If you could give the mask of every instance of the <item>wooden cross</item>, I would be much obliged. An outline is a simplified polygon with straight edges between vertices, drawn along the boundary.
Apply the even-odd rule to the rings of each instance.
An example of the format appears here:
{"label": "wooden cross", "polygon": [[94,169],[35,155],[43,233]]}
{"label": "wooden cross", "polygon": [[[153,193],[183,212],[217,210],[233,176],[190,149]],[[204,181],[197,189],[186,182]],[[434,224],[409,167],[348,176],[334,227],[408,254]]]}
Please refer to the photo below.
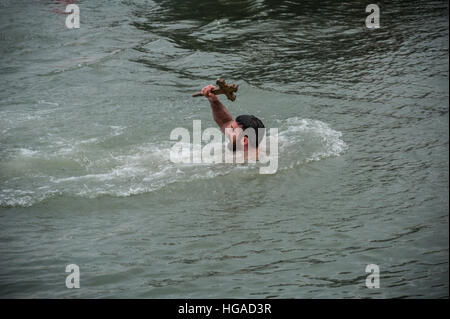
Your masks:
{"label": "wooden cross", "polygon": [[[226,84],[224,79],[220,78],[216,81],[218,88],[212,90],[211,93],[217,95],[221,94],[225,94],[229,100],[233,101],[236,99],[236,95],[234,94],[238,89],[238,85],[234,84],[228,85],[230,84]],[[194,97],[203,96],[201,93],[197,93],[192,95]]]}

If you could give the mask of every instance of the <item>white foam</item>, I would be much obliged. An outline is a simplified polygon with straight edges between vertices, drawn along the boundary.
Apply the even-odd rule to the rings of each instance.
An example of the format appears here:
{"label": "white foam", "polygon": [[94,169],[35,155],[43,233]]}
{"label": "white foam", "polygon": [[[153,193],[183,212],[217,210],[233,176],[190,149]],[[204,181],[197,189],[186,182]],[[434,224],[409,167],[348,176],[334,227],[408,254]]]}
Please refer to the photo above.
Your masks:
{"label": "white foam", "polygon": [[[254,174],[260,164],[243,165],[229,164],[177,164],[170,161],[170,152],[175,142],[165,141],[158,143],[149,143],[138,145],[130,149],[114,151],[83,147],[88,144],[94,144],[101,140],[100,136],[74,141],[60,139],[50,144],[58,150],[54,152],[38,149],[20,148],[17,157],[10,159],[11,163],[33,157],[32,167],[36,174],[24,174],[20,176],[11,176],[8,180],[0,182],[0,206],[31,206],[53,196],[63,195],[93,198],[106,195],[124,197],[155,191],[173,183],[193,181],[203,179],[213,179],[219,176],[229,174],[234,171],[240,174]],[[342,137],[342,133],[333,129],[326,123],[319,121],[294,117],[279,122],[279,170],[287,170],[306,163],[340,155],[348,148]],[[127,128],[123,127],[111,126],[111,135],[120,134]],[[74,161],[89,163],[76,169],[73,165]],[[60,165],[52,170],[53,164],[49,167],[47,160],[51,160]],[[221,147],[226,147],[225,140]],[[8,163],[3,167],[8,168]]]}
{"label": "white foam", "polygon": [[285,150],[288,154],[290,149],[301,150],[301,154],[297,154],[303,161],[305,163],[313,161],[318,161],[329,157],[338,156],[344,152],[348,147],[342,139],[342,133],[331,128],[325,123],[317,120],[294,118],[286,119],[287,128],[281,131],[279,138],[281,153]]}
{"label": "white foam", "polygon": [[32,157],[36,155],[37,154],[39,154],[39,151],[32,150],[24,148],[20,148],[19,151],[20,155],[24,157]]}

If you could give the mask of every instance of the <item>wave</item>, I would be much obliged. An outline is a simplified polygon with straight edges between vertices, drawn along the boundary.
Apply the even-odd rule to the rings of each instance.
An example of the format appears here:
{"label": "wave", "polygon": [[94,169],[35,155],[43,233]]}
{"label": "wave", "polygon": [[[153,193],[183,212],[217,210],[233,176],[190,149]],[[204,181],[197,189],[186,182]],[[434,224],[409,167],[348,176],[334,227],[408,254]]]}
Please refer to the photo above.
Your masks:
{"label": "wave", "polygon": [[[240,174],[254,174],[257,169],[268,164],[220,164],[192,163],[188,164],[174,163],[170,160],[170,152],[176,142],[167,140],[162,142],[141,144],[127,149],[120,148],[113,151],[100,147],[105,137],[92,138],[74,141],[56,140],[51,141],[55,150],[19,148],[8,152],[11,156],[0,163],[1,186],[0,195],[0,207],[29,207],[35,204],[56,196],[68,196],[86,198],[96,198],[102,196],[124,197],[152,192],[177,182],[189,182],[201,179],[213,179],[236,171]],[[289,170],[306,163],[341,155],[348,147],[342,139],[342,133],[331,128],[325,123],[320,121],[295,117],[275,122],[279,125],[278,144],[278,152],[279,156],[278,171]],[[121,127],[111,127],[110,137],[119,136],[126,130]],[[262,143],[269,142],[264,139]]]}

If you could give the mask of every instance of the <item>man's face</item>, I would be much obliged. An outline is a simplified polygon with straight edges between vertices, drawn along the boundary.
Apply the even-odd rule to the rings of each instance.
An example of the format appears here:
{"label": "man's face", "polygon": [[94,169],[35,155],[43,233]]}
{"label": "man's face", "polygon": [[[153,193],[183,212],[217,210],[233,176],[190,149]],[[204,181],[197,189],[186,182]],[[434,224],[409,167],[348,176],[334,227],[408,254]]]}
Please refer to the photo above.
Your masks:
{"label": "man's face", "polygon": [[226,131],[226,133],[228,137],[230,142],[228,146],[231,148],[232,146],[233,151],[244,149],[244,145],[243,141],[244,137],[242,135],[243,129],[242,131],[242,126],[240,126],[236,121],[232,121],[230,125]]}

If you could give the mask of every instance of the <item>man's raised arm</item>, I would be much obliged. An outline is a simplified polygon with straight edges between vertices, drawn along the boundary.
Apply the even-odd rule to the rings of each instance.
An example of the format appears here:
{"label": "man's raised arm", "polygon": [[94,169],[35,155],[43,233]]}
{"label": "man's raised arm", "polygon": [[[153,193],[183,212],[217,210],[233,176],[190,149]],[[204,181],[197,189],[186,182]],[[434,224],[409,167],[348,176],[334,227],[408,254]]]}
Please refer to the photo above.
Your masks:
{"label": "man's raised arm", "polygon": [[223,133],[226,126],[229,122],[233,121],[233,118],[229,112],[223,104],[219,100],[215,94],[211,93],[211,90],[217,88],[213,85],[208,85],[201,90],[201,94],[205,96],[209,101],[211,105],[214,120],[218,125]]}

